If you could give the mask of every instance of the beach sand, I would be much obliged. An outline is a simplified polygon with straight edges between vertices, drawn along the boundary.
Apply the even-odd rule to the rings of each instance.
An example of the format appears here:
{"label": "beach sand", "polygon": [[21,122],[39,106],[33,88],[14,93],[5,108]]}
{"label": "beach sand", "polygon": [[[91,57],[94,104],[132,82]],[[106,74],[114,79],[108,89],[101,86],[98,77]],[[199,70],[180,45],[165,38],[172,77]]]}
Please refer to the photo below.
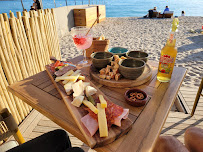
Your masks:
{"label": "beach sand", "polygon": [[[149,59],[159,61],[160,53],[166,42],[169,35],[172,19],[149,19],[133,17],[127,17],[123,18],[108,18],[104,21],[98,24],[93,28],[94,36],[99,36],[103,33],[110,41],[110,47],[117,46],[128,48],[130,50],[135,50],[142,49],[149,53]],[[176,36],[177,41],[176,44],[178,51],[176,62],[175,66],[187,68],[187,73],[182,86],[190,87],[199,86],[201,78],[203,77],[203,34],[200,33],[203,22],[203,17],[188,17],[179,17],[180,22]],[[69,34],[60,39],[60,44],[62,55],[63,60],[66,60],[82,54],[82,52],[77,50],[73,42],[72,38],[70,34]],[[192,29],[198,33],[188,32]]]}

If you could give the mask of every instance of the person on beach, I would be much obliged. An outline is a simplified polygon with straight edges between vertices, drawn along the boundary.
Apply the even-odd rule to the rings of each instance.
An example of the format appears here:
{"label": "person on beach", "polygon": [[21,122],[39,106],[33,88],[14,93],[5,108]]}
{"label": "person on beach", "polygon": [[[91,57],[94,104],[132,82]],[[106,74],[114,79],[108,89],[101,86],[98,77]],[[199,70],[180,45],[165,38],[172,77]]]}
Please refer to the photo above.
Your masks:
{"label": "person on beach", "polygon": [[185,16],[185,12],[183,11],[182,10],[181,16]]}
{"label": "person on beach", "polygon": [[195,127],[191,127],[186,130],[184,137],[185,146],[177,139],[175,137],[171,136],[160,136],[157,141],[153,150],[153,152],[202,152],[203,146],[203,130],[199,128]]}
{"label": "person on beach", "polygon": [[34,10],[38,10],[41,9],[41,8],[39,0],[32,0],[35,2],[33,4]]}
{"label": "person on beach", "polygon": [[163,15],[165,11],[169,11],[169,7],[167,5],[163,13]]}
{"label": "person on beach", "polygon": [[157,12],[157,7],[153,7],[155,8],[148,10],[148,14],[144,16],[144,18],[148,17],[152,18],[151,17],[153,13],[153,12]]}

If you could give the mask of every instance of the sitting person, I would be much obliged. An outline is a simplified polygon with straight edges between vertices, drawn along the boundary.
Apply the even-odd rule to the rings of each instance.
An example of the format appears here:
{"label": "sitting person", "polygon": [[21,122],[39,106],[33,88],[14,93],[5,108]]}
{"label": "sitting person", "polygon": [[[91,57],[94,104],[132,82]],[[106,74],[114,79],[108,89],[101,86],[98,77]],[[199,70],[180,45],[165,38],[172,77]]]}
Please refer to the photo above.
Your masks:
{"label": "sitting person", "polygon": [[181,16],[185,16],[185,12],[183,11],[182,10]]}
{"label": "sitting person", "polygon": [[167,11],[169,11],[169,7],[167,5],[163,13],[163,14]]}
{"label": "sitting person", "polygon": [[157,7],[153,7],[155,8],[148,10],[148,14],[143,17],[145,18],[147,17],[152,18],[153,12],[157,12]]}
{"label": "sitting person", "polygon": [[51,131],[33,139],[23,144],[13,148],[7,151],[8,152],[84,152],[84,150],[78,147],[72,147],[68,134],[63,130],[61,129],[56,129],[58,130]]}
{"label": "sitting person", "polygon": [[203,130],[199,128],[193,127],[186,129],[186,131],[184,137],[185,146],[178,140],[175,137],[171,136],[160,136],[157,141],[154,147],[153,152],[202,152],[203,148]]}

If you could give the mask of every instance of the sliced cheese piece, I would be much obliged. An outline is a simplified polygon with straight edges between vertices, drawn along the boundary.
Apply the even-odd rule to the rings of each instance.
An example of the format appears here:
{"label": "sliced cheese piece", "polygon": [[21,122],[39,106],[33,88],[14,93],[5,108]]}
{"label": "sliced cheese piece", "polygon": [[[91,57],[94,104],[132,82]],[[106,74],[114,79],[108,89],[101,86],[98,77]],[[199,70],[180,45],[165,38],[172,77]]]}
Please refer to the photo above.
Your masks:
{"label": "sliced cheese piece", "polygon": [[[70,75],[71,76],[78,76],[78,73],[80,77],[80,71],[82,70],[76,70],[75,72]],[[68,83],[68,80],[66,80],[61,83],[65,84]],[[75,83],[77,80],[76,78]]]}
{"label": "sliced cheese piece", "polygon": [[69,82],[68,83],[64,85],[64,88],[68,96],[69,95],[72,93],[72,84],[75,83],[71,81]]}
{"label": "sliced cheese piece", "polygon": [[77,82],[72,85],[72,87],[74,94],[73,92],[73,97],[81,96],[84,95],[83,82],[82,80],[81,80]]}
{"label": "sliced cheese piece", "polygon": [[98,115],[98,119],[99,129],[100,137],[107,137],[108,135],[107,118],[106,120],[106,117],[105,108],[102,108],[100,103],[97,103]]}
{"label": "sliced cheese piece", "polygon": [[107,106],[107,102],[104,98],[103,95],[99,95],[99,98],[101,105],[102,108],[106,108]]}
{"label": "sliced cheese piece", "polygon": [[83,100],[83,104],[86,106],[92,111],[96,114],[98,113],[98,109],[89,101],[85,100]]}
{"label": "sliced cheese piece", "polygon": [[73,74],[75,72],[73,70],[69,70],[68,72],[61,76],[69,76]]}
{"label": "sliced cheese piece", "polygon": [[97,91],[94,87],[90,86],[88,86],[85,88],[85,92],[87,97],[92,95],[96,93]]}
{"label": "sliced cheese piece", "polygon": [[64,80],[69,79],[70,76],[59,76],[61,77],[56,77],[55,80],[57,82],[61,80]]}
{"label": "sliced cheese piece", "polygon": [[85,76],[79,76],[78,78],[79,80],[83,80],[84,81],[85,80]]}
{"label": "sliced cheese piece", "polygon": [[88,85],[89,86],[90,86],[90,82],[83,82],[83,83],[84,91]]}
{"label": "sliced cheese piece", "polygon": [[83,100],[84,100],[84,96],[78,96],[75,98],[74,99],[71,103],[72,104],[77,107],[81,107],[79,106],[81,105]]}

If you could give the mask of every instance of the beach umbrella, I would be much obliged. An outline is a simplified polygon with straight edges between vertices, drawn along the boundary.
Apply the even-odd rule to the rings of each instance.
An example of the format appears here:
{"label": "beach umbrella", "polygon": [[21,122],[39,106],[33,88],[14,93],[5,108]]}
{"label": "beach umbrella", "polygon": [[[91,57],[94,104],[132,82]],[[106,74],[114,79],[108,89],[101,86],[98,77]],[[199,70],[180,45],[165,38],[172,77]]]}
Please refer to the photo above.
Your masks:
{"label": "beach umbrella", "polygon": [[55,0],[54,1],[55,9],[56,7],[56,5]]}
{"label": "beach umbrella", "polygon": [[66,7],[67,5],[67,0],[66,1]]}

